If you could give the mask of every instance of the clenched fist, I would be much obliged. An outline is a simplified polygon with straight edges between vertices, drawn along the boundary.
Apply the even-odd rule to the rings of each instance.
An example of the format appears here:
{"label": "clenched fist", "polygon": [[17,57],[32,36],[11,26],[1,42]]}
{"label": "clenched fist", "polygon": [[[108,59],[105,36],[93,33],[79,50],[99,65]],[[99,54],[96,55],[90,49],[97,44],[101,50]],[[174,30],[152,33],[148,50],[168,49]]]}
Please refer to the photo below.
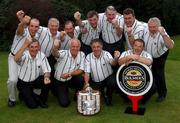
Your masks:
{"label": "clenched fist", "polygon": [[81,13],[78,11],[74,13],[74,16],[75,20],[79,21],[81,18]]}

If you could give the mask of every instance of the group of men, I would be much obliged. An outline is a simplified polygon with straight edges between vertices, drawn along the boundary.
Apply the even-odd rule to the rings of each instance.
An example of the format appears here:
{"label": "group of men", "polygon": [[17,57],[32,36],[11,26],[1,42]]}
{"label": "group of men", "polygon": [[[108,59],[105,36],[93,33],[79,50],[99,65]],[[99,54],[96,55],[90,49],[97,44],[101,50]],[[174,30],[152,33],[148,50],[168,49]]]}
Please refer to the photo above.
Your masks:
{"label": "group of men", "polygon": [[[9,69],[9,77],[7,82],[8,92],[8,106],[13,108],[16,104],[16,86],[19,91],[19,98],[30,108],[36,108],[39,106],[43,108],[48,108],[47,102],[49,90],[56,96],[60,106],[67,107],[70,103],[68,87],[75,89],[74,100],[76,100],[76,93],[84,88],[83,87],[88,85],[97,90],[100,90],[107,106],[112,105],[112,96],[113,92],[117,87],[115,76],[118,65],[127,64],[133,61],[138,61],[152,67],[152,71],[154,79],[154,84],[158,93],[157,101],[162,102],[165,98],[167,94],[167,91],[165,79],[165,63],[169,50],[173,48],[174,43],[161,25],[160,20],[156,17],[150,18],[148,23],[141,22],[137,20],[133,9],[127,8],[123,11],[123,15],[119,14],[113,6],[108,6],[105,12],[98,14],[95,10],[87,12],[87,20],[81,20],[81,12],[75,12],[74,15],[77,25],[76,27],[73,21],[66,21],[64,27],[64,31],[58,31],[60,24],[57,18],[50,18],[48,22],[48,27],[41,27],[38,19],[29,17],[22,10],[17,12],[16,14],[20,22],[18,25],[14,39],[8,59]],[[40,89],[40,93],[35,92],[35,89]],[[127,51],[125,51],[125,42],[127,45]]]}

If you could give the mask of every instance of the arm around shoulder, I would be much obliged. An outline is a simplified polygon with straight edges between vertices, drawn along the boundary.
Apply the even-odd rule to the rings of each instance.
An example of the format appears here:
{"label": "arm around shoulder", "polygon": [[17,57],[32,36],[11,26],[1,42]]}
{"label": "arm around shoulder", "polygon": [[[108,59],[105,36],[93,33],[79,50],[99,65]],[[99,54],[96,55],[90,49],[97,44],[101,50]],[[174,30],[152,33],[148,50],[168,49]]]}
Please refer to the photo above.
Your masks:
{"label": "arm around shoulder", "polygon": [[29,45],[32,41],[31,37],[30,39],[26,39],[26,40],[23,45],[18,51],[15,55],[14,58],[15,61],[18,62],[19,62],[25,50],[27,49]]}

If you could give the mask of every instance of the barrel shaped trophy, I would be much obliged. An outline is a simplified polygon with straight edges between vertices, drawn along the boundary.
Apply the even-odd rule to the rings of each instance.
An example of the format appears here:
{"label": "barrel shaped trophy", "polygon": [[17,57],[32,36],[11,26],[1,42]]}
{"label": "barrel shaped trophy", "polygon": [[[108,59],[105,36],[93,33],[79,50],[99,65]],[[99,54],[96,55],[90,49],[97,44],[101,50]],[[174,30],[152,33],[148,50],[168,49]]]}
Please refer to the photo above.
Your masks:
{"label": "barrel shaped trophy", "polygon": [[99,112],[100,110],[100,92],[96,90],[94,90],[90,87],[89,86],[87,87],[83,90],[78,92],[77,95],[77,108],[78,112],[82,114],[83,115],[93,115]]}

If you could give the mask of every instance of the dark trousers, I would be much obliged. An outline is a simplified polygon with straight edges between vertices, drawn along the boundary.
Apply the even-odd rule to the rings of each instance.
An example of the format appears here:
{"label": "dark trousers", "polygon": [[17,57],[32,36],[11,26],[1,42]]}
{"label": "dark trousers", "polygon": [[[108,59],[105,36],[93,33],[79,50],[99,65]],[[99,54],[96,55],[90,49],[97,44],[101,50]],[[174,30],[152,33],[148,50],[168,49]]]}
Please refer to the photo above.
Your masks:
{"label": "dark trousers", "polygon": [[51,68],[51,78],[53,81],[55,71],[54,66],[56,64],[56,60],[53,55],[51,55],[47,58],[49,63],[49,64]]}
{"label": "dark trousers", "polygon": [[107,98],[111,101],[112,100],[112,96],[113,92],[117,85],[116,80],[116,76],[117,75],[113,74],[111,75],[104,80],[100,82],[94,82],[92,79],[90,82],[90,86],[93,88],[91,89],[98,90],[101,92],[102,96],[106,97],[107,95]]}
{"label": "dark trousers", "polygon": [[155,84],[156,84],[158,95],[160,97],[166,97],[167,91],[165,77],[165,64],[169,51],[166,52],[158,58],[153,58],[152,71],[154,79]]}
{"label": "dark trousers", "polygon": [[92,51],[91,47],[82,43],[81,44],[81,51],[83,51],[84,52],[86,56],[90,53],[92,52]]}
{"label": "dark trousers", "polygon": [[103,49],[107,51],[113,56],[114,56],[114,51],[118,50],[118,52],[119,50],[121,54],[124,50],[125,51],[124,41],[125,40],[121,39],[115,43],[111,44],[109,44],[103,41]]}
{"label": "dark trousers", "polygon": [[[103,41],[103,49],[107,51],[114,57],[114,51],[119,51],[121,53],[125,51],[124,38],[122,37],[118,42],[111,44],[109,44]],[[112,66],[114,74],[115,73],[116,73],[119,67],[118,63],[116,66]]]}
{"label": "dark trousers", "polygon": [[80,74],[80,76],[75,76],[73,77],[68,81],[63,82],[58,80],[55,80],[55,87],[57,98],[60,106],[61,105],[62,107],[66,107],[69,106],[70,102],[69,95],[69,89],[68,89],[69,87],[75,89],[75,95],[73,96],[76,96],[76,93],[81,90],[83,89],[84,81],[83,82],[83,78]]}
{"label": "dark trousers", "polygon": [[143,97],[141,101],[143,102],[141,103],[146,103],[151,97],[154,93],[155,95],[156,89],[156,85],[153,79],[153,83],[150,89],[147,93],[143,95]]}
{"label": "dark trousers", "polygon": [[[37,108],[40,102],[38,101],[42,101],[44,104],[47,100],[49,91],[49,87],[48,86],[50,85],[45,85],[44,82],[44,78],[45,77],[42,76],[38,77],[35,81],[29,82],[25,82],[19,79],[18,78],[17,87],[18,89],[20,94],[22,95],[22,98],[26,105],[30,108]],[[41,89],[41,94],[39,96],[34,93],[33,90],[34,89],[38,89],[36,88]]]}
{"label": "dark trousers", "polygon": [[50,79],[51,79],[50,89],[53,95],[55,95],[54,81],[56,81],[54,79],[55,67],[54,67],[57,61],[56,60],[53,55],[51,55],[47,58],[49,63],[49,64],[51,68],[51,75]]}

